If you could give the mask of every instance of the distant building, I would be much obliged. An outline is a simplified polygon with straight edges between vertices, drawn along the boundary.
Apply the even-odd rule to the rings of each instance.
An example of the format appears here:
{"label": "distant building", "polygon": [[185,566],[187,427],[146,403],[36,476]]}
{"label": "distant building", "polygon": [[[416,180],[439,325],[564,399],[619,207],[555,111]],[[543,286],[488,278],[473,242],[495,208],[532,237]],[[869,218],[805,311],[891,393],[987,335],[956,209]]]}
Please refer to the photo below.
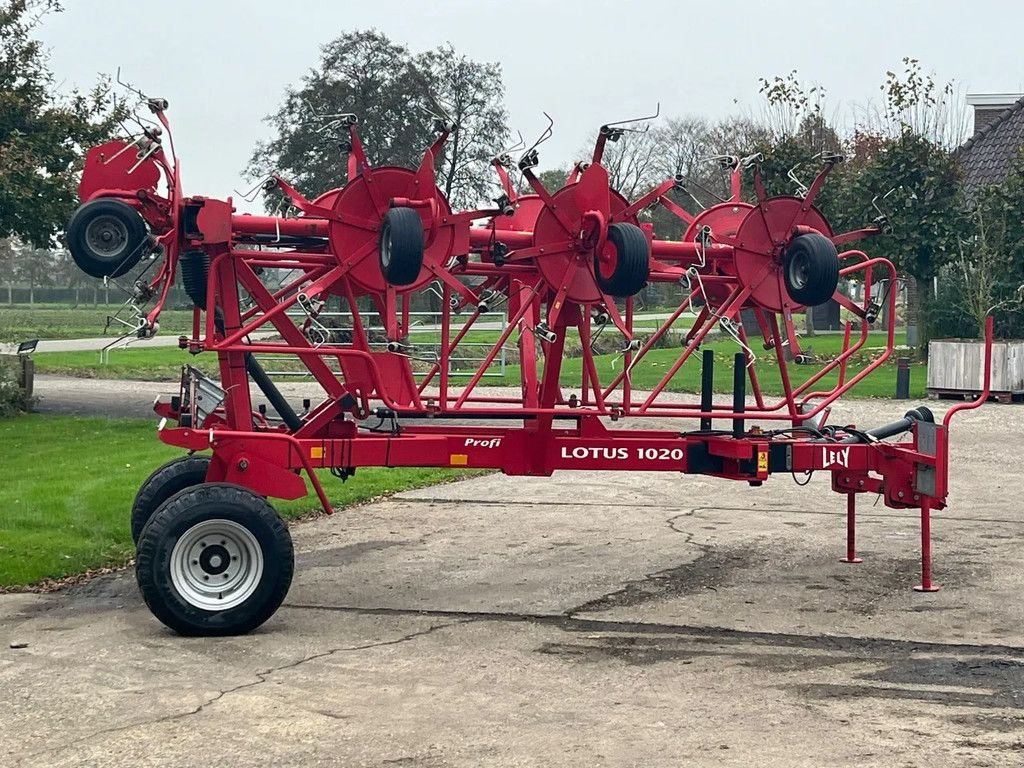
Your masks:
{"label": "distant building", "polygon": [[974,110],[974,135],[957,151],[964,173],[964,183],[967,190],[978,189],[1002,183],[1005,179],[1013,161],[1024,146],[1024,94],[1014,93],[1004,94],[968,94],[966,101]]}

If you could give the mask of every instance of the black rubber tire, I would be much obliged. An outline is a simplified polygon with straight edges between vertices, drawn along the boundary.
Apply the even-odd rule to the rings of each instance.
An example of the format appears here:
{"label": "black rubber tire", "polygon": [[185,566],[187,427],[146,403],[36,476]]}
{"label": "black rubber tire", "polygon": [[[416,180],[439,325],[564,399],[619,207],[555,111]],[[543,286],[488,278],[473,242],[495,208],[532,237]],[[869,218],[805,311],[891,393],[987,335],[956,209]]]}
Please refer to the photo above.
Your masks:
{"label": "black rubber tire", "polygon": [[[120,200],[99,198],[83,204],[72,215],[66,228],[66,244],[77,266],[85,273],[96,278],[123,276],[137,264],[147,249],[148,231],[144,218],[133,208]],[[97,239],[109,238],[111,246],[107,251],[97,247]]]}
{"label": "black rubber tire", "polygon": [[922,405],[908,411],[905,415],[905,417],[910,418],[929,423],[935,423],[935,417],[931,410],[926,406]]}
{"label": "black rubber tire", "polygon": [[206,455],[193,454],[175,458],[155,470],[141,486],[135,498],[131,512],[131,532],[133,543],[137,544],[141,533],[145,525],[160,506],[172,496],[182,490],[205,482],[207,472],[211,459]]}
{"label": "black rubber tire", "polygon": [[[139,539],[136,562],[136,579],[146,605],[157,619],[179,634],[190,636],[222,636],[248,633],[268,620],[283,602],[291,583],[294,570],[294,550],[288,529],[270,504],[262,497],[244,487],[226,483],[205,483],[179,492],[158,509],[144,528]],[[171,557],[177,541],[196,525],[209,520],[227,520],[244,528],[253,536],[262,555],[263,567],[254,591],[238,605],[225,610],[207,610],[187,601],[174,585],[171,574]]]}
{"label": "black rubber tire", "polygon": [[810,233],[796,236],[788,246],[783,261],[783,272],[786,289],[789,295],[797,304],[807,307],[814,307],[825,303],[831,299],[837,288],[839,276],[839,260],[836,246],[826,237],[817,233]]}
{"label": "black rubber tire", "polygon": [[603,293],[615,297],[623,298],[635,295],[645,287],[649,275],[650,261],[650,249],[648,241],[643,231],[635,225],[625,222],[612,224],[608,227],[607,240],[615,249],[617,257],[612,273],[608,276],[602,275],[599,254],[595,254],[594,271],[598,286]]}
{"label": "black rubber tire", "polygon": [[381,271],[388,283],[397,286],[409,285],[415,282],[419,275],[423,265],[424,251],[424,238],[423,223],[418,213],[411,208],[397,207],[388,210],[382,222],[378,243]]}

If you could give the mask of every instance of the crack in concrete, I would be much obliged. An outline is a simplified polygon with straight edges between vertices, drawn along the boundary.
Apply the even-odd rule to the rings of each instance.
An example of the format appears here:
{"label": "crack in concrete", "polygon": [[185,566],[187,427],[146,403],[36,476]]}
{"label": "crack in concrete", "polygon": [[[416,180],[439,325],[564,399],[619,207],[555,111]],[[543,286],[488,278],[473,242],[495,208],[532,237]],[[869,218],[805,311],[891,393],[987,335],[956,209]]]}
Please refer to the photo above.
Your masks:
{"label": "crack in concrete", "polygon": [[439,630],[465,623],[472,620],[465,620],[433,625],[426,629],[408,633],[398,638],[354,646],[343,646],[307,656],[300,659],[253,673],[257,679],[229,688],[218,691],[215,695],[188,711],[169,714],[156,718],[97,730],[66,743],[17,757],[15,762],[21,762],[33,758],[62,751],[85,743],[99,737],[131,730],[143,727],[181,720],[198,714],[205,709],[228,695],[263,684],[273,675],[279,672],[296,668],[310,662],[332,656],[338,653],[354,652],[401,644],[432,633]]}
{"label": "crack in concrete", "polygon": [[494,611],[467,611],[448,609],[428,609],[338,606],[285,603],[283,608],[380,616],[413,616],[460,619],[452,625],[462,625],[478,622],[534,623],[574,632],[626,632],[638,634],[683,635],[722,642],[739,643],[745,642],[794,647],[840,650],[862,649],[866,645],[881,652],[903,655],[910,653],[968,653],[985,656],[1006,656],[1024,659],[1024,646],[908,640],[866,636],[792,633],[747,630],[716,626],[672,624],[624,620],[582,618],[569,612],[557,613],[506,612]]}
{"label": "crack in concrete", "polygon": [[[554,500],[490,499],[407,496],[400,493],[386,499],[393,502],[419,502],[433,504],[441,504],[493,506],[561,507],[579,508],[581,504],[577,501],[570,502]],[[846,517],[845,509],[826,510],[794,509],[783,504],[765,504],[756,508],[748,507],[703,507],[702,509],[728,512],[779,513],[811,516]],[[1023,520],[993,517],[973,517],[949,514],[948,507],[945,512],[932,512],[932,520],[945,520],[968,523],[997,523],[1018,526],[1024,525]],[[899,511],[883,509],[877,511],[872,507],[858,505],[857,519],[875,518],[905,520],[907,515]],[[599,506],[612,508],[647,509],[667,510],[673,508],[668,504],[633,502],[618,502],[601,500]]]}
{"label": "crack in concrete", "polygon": [[[718,509],[713,507],[696,507],[670,517],[664,522],[672,531],[683,536],[683,546],[695,547],[701,553],[691,561],[644,574],[642,578],[627,581],[621,587],[579,604],[564,613],[570,617],[580,613],[602,612],[613,608],[630,606],[675,595],[690,593],[701,587],[716,590],[716,581],[723,579],[722,562],[706,567],[719,553],[723,562],[737,559],[710,543],[701,543],[695,540],[696,532],[683,530],[676,526],[676,521],[682,518],[695,518],[701,513]],[[696,579],[703,582],[697,585]]]}

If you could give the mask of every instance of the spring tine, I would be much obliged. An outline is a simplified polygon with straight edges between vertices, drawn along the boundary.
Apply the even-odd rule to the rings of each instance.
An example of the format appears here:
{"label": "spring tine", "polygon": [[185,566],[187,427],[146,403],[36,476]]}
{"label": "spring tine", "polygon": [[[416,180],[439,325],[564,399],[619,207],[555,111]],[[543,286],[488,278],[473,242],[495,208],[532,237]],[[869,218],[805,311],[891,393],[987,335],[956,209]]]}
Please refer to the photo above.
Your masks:
{"label": "spring tine", "polygon": [[163,148],[162,147],[159,142],[151,141],[145,151],[140,153],[136,162],[127,172],[128,175],[132,174],[136,170],[147,160]]}
{"label": "spring tine", "polygon": [[737,322],[730,318],[724,316],[719,318],[718,324],[720,328],[728,334],[745,351],[747,358],[747,362],[746,367],[750,367],[755,363],[757,358],[752,348],[743,342],[738,332]]}
{"label": "spring tine", "polygon": [[268,174],[263,177],[250,189],[244,193],[236,188],[232,191],[241,198],[248,202],[253,202],[259,197],[260,193],[268,191],[268,184],[276,185],[276,180],[273,174]]}
{"label": "spring tine", "polygon": [[795,175],[795,170],[801,166],[799,163],[788,170],[787,176],[797,187],[797,196],[802,198],[806,196],[809,188]]}
{"label": "spring tine", "polygon": [[[654,114],[640,117],[631,118],[605,123],[602,127],[602,131],[611,128],[639,122],[655,120],[660,116],[660,101],[656,103],[656,109]],[[650,127],[649,125],[642,129],[620,129],[635,132],[646,132]]]}
{"label": "spring tine", "polygon": [[547,125],[538,138],[530,148],[524,152],[522,156],[527,155],[550,138],[553,134],[553,120],[549,114],[546,111],[542,113],[549,123]]}

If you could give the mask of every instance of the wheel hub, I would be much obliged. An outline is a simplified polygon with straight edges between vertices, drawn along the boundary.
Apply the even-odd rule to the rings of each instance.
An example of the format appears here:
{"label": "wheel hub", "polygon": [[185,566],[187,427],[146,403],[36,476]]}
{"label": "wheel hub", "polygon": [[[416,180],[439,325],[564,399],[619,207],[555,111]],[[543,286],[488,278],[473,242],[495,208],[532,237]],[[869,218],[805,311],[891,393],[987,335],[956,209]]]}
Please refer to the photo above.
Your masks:
{"label": "wheel hub", "polygon": [[[199,565],[202,570],[210,575],[222,575],[228,568],[233,556],[229,552],[225,546],[221,544],[215,544],[208,546],[202,550],[199,559]],[[234,556],[236,561],[238,556]]]}
{"label": "wheel hub", "polygon": [[801,289],[807,285],[809,277],[809,263],[807,258],[804,254],[800,254],[791,260],[789,268],[789,279],[794,288]]}
{"label": "wheel hub", "polygon": [[252,595],[261,580],[264,564],[262,550],[252,533],[240,524],[229,520],[215,519],[201,522],[184,532],[173,548],[170,565],[172,583],[181,598],[194,607],[206,610],[226,610],[241,604]]}
{"label": "wheel hub", "polygon": [[[798,310],[800,306],[789,297],[784,284],[784,277],[794,278],[792,262],[784,276],[783,264],[785,249],[792,238],[794,226],[803,225],[819,231],[826,237],[831,237],[832,231],[827,221],[816,208],[806,206],[801,198],[782,196],[762,201],[758,206],[747,211],[734,238],[738,242],[733,261],[733,268],[740,285],[751,289],[749,302],[769,311],[777,312]],[[803,280],[807,281],[809,265],[804,264]]]}
{"label": "wheel hub", "polygon": [[107,258],[115,258],[125,250],[129,236],[125,224],[112,216],[106,215],[100,215],[87,225],[86,238],[89,245],[98,255]]}
{"label": "wheel hub", "polygon": [[[582,207],[577,199],[578,185],[570,185],[552,194],[553,203],[572,223],[573,234],[567,233],[553,212],[547,207],[542,208],[538,213],[534,231],[534,244],[545,249],[536,259],[537,268],[548,285],[556,291],[565,283],[567,300],[582,303],[594,303],[602,300],[602,293],[597,284],[593,268],[594,243],[588,246],[586,242]],[[617,192],[610,191],[610,212],[614,217],[629,205]],[[604,268],[608,250],[602,250],[598,260]],[[614,251],[614,246],[606,244],[605,248]],[[628,220],[636,224],[635,217]]]}

